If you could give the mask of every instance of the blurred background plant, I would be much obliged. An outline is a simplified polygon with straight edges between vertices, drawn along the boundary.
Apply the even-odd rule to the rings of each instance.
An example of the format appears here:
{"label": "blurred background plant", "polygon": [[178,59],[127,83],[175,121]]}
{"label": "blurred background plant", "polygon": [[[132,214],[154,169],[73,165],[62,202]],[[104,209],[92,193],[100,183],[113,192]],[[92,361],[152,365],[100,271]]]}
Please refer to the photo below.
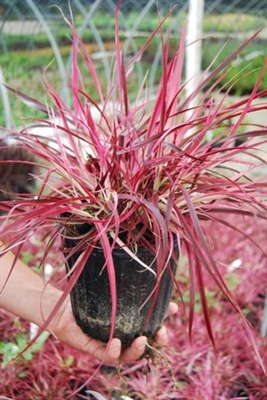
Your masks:
{"label": "blurred background plant", "polygon": [[[205,276],[216,345],[216,352],[212,349],[204,327],[201,307],[196,303],[192,344],[188,340],[188,330],[187,321],[181,301],[177,297],[180,305],[179,316],[171,318],[167,323],[169,334],[169,346],[159,352],[154,362],[148,363],[145,359],[132,366],[121,366],[117,367],[103,366],[96,372],[99,363],[57,341],[51,337],[42,337],[35,347],[19,358],[4,367],[0,379],[1,395],[16,400],[25,400],[25,392],[28,399],[51,399],[62,400],[67,398],[91,376],[90,382],[70,399],[95,399],[91,393],[95,392],[102,395],[105,400],[163,400],[176,399],[265,400],[267,396],[267,381],[246,337],[241,320],[208,276]],[[236,216],[231,222],[244,233],[253,237],[255,244],[240,234],[214,223],[207,223],[206,229],[213,238],[214,254],[227,281],[236,294],[242,309],[255,329],[255,340],[263,356],[263,361],[267,363],[267,337],[261,331],[267,279],[266,259],[258,251],[257,246],[266,243],[267,227],[265,221],[256,220],[252,228],[243,217]],[[2,353],[2,365],[25,344],[25,340],[30,325],[3,311],[0,315],[0,353]],[[187,306],[189,289],[188,269],[182,261],[179,267],[179,278],[183,303]],[[37,266],[41,256],[39,247],[35,257],[30,257],[29,265]],[[57,265],[59,261],[55,245],[55,251],[50,255],[52,264]],[[29,254],[33,254],[36,244],[28,243]],[[53,279],[59,279],[61,271]]]}
{"label": "blurred background plant", "polygon": [[[58,7],[69,17],[68,1],[63,0],[0,0],[0,41],[2,77],[6,84],[44,101],[46,97],[42,82],[42,75],[45,68],[47,78],[66,99],[70,99],[67,78],[71,65],[71,40],[68,28],[63,19]],[[267,19],[264,13],[266,6],[265,0],[250,0],[246,2],[238,0],[206,0],[203,24],[202,63],[203,69],[207,67],[218,53],[218,57],[213,66],[214,69],[221,60],[226,58],[242,41],[257,30],[262,29],[257,39],[240,54],[233,64],[232,77],[239,77],[231,89],[232,94],[240,96],[248,93],[253,88],[259,69],[267,55]],[[103,75],[103,82],[109,78],[112,71],[114,20],[115,0],[72,0],[71,5],[77,29],[93,57],[96,64]],[[121,9],[121,40],[125,43],[129,55],[138,49],[158,23],[158,12],[164,15],[173,7],[170,23],[170,33],[175,47],[188,14],[189,0],[185,1],[178,0],[144,1],[124,0]],[[0,125],[9,127],[21,124],[21,116],[36,117],[41,115],[21,104],[12,96],[6,97],[2,89],[1,103],[4,111],[0,115]],[[160,60],[160,42],[157,38],[147,51],[146,56],[138,67],[136,79],[137,84],[131,90],[137,91],[149,67],[149,87],[152,88],[159,80],[158,67]],[[261,82],[261,89],[267,88],[267,75]],[[94,97],[93,83],[88,79],[88,88]],[[255,70],[248,80],[245,75],[248,70]],[[8,111],[12,108],[12,117]],[[227,83],[223,79],[222,84]]]}

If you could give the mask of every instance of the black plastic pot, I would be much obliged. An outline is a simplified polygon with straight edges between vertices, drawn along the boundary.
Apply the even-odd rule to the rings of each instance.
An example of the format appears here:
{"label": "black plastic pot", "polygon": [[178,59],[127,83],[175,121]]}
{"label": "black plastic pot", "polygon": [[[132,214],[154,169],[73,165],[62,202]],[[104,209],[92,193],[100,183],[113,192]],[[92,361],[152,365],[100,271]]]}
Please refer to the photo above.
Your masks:
{"label": "black plastic pot", "polygon": [[[114,336],[122,341],[123,346],[128,346],[137,336],[146,335],[152,342],[155,333],[161,326],[166,315],[173,288],[173,281],[172,277],[177,267],[176,263],[172,260],[162,275],[159,290],[150,296],[155,288],[157,281],[154,275],[134,260],[122,248],[118,247],[113,250],[113,257],[115,268],[117,296],[117,312]],[[85,333],[106,343],[109,339],[111,326],[111,297],[107,269],[103,268],[105,261],[102,249],[95,248],[89,258],[70,295],[72,304],[73,313],[77,323]],[[141,248],[136,255],[149,266],[153,260],[153,256],[145,248]],[[73,266],[80,254],[76,253],[68,259],[66,267],[67,271]],[[77,244],[75,240],[65,239],[65,246],[70,248]],[[156,271],[156,262],[152,267]]]}

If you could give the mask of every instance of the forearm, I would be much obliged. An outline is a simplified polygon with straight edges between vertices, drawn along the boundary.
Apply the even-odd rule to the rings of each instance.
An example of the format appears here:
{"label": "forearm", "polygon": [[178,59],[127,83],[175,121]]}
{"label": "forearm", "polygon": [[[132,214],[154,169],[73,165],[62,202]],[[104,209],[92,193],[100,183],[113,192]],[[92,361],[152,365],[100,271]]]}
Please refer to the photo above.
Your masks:
{"label": "forearm", "polygon": [[[14,259],[13,253],[9,252],[0,259],[0,306],[13,313],[42,327],[45,320],[51,313],[56,306],[62,294],[63,293],[50,285],[45,285],[42,278],[18,260],[11,272]],[[72,311],[69,296],[53,317],[51,324],[47,327],[58,339],[79,350],[87,353],[102,361],[109,363],[117,362],[119,358],[125,362],[139,359],[144,352],[148,340],[143,336],[136,338],[132,345],[121,353],[121,343],[119,339],[113,338],[107,345],[84,334],[75,322]],[[166,329],[162,328],[157,333],[157,343],[164,346],[167,342]],[[170,315],[177,311],[170,309]]]}
{"label": "forearm", "polygon": [[40,326],[49,315],[59,299],[61,295],[61,292],[49,284],[45,285],[43,279],[19,260],[17,260],[13,269],[11,270],[13,264],[14,256],[11,252],[9,252],[0,258],[0,306],[6,310],[11,312],[25,319],[35,323]]}

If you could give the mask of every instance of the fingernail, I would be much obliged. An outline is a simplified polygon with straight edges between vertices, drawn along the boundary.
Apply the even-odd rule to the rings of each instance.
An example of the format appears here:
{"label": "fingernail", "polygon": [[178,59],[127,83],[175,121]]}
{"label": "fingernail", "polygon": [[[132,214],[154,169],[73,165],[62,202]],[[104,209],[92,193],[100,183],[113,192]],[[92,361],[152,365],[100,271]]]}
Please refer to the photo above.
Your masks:
{"label": "fingernail", "polygon": [[147,338],[143,337],[145,338],[140,338],[137,343],[137,346],[136,346],[138,350],[141,350],[145,348],[147,344]]}
{"label": "fingernail", "polygon": [[110,348],[111,350],[116,352],[116,351],[120,350],[120,342],[116,340],[117,341],[113,341],[110,346]]}
{"label": "fingernail", "polygon": [[164,340],[168,339],[168,337],[167,330],[165,326],[164,325],[161,329],[160,335],[162,340]]}

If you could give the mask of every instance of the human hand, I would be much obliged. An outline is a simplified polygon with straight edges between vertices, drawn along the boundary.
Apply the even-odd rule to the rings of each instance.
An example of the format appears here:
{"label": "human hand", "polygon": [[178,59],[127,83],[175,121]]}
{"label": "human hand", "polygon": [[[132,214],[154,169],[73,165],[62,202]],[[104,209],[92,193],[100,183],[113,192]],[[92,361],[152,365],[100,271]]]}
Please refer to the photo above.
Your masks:
{"label": "human hand", "polygon": [[[58,316],[55,317],[49,327],[51,332],[61,341],[80,351],[87,353],[100,361],[112,364],[119,360],[125,362],[133,361],[139,359],[144,352],[147,344],[147,338],[144,336],[137,337],[130,346],[122,351],[121,341],[115,337],[107,344],[89,337],[85,334],[82,331],[76,323],[72,311],[70,301],[68,297]],[[164,325],[155,335],[155,342],[157,346],[163,346],[167,344],[168,338],[166,327]],[[176,313],[178,308],[175,303],[170,303],[168,313],[168,317]]]}
{"label": "human hand", "polygon": [[[83,333],[76,323],[72,311],[70,297],[67,298],[57,312],[54,311],[62,296],[62,292],[50,284],[44,284],[43,279],[19,260],[17,260],[16,266],[11,272],[11,268],[14,263],[14,257],[13,253],[9,252],[2,257],[0,265],[1,269],[1,279],[4,285],[0,290],[0,297],[1,307],[19,316],[40,326],[42,326],[48,318],[51,319],[47,327],[54,336],[60,340],[77,349],[91,355],[97,359],[106,363],[113,363],[119,360],[126,362],[135,360],[141,357],[145,350],[147,342],[147,338],[143,336],[139,337],[127,348],[122,351],[121,340],[114,338],[107,344],[89,337]],[[163,326],[155,335],[155,345],[162,346],[166,345],[168,340],[166,328]],[[174,303],[170,303],[168,314],[169,316],[173,314],[177,311],[177,307]]]}

